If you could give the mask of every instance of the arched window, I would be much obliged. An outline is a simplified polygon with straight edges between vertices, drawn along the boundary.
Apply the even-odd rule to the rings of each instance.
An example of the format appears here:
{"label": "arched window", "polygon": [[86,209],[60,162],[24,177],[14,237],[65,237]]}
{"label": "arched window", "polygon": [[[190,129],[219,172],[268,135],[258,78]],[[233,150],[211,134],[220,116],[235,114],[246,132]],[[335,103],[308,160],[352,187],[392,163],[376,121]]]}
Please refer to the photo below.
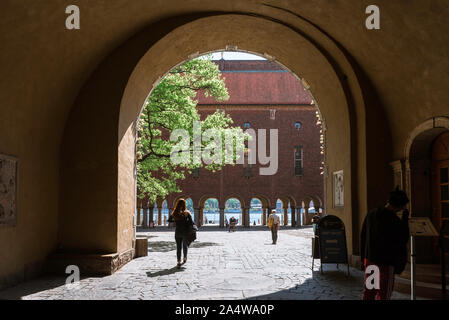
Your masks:
{"label": "arched window", "polygon": [[296,146],[294,152],[294,172],[295,176],[302,176],[303,172],[303,150],[302,146]]}
{"label": "arched window", "polygon": [[249,122],[245,122],[244,124],[244,128],[247,129],[249,129],[251,127]]}
{"label": "arched window", "polygon": [[302,123],[298,121],[294,124],[295,129],[299,130],[302,126]]}

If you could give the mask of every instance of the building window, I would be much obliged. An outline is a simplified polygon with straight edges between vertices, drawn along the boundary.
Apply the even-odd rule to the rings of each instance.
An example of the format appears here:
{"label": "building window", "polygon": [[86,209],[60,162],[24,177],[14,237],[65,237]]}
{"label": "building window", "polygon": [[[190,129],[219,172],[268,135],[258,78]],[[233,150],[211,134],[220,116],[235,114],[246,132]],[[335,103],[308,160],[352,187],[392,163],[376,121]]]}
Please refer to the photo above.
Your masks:
{"label": "building window", "polygon": [[295,147],[294,156],[294,172],[295,176],[302,176],[303,170],[303,150],[302,146],[297,146]]}
{"label": "building window", "polygon": [[276,109],[270,109],[270,118],[271,120],[275,120]]}
{"label": "building window", "polygon": [[251,127],[249,122],[245,122],[244,124],[244,128],[247,129],[249,129]]}
{"label": "building window", "polygon": [[200,168],[196,168],[192,169],[192,177],[196,179],[197,178],[199,178],[200,174]]}
{"label": "building window", "polygon": [[302,123],[298,121],[294,124],[295,129],[299,130],[302,126]]}
{"label": "building window", "polygon": [[252,165],[250,164],[249,163],[248,153],[248,149],[246,148],[244,156],[243,169],[243,176],[247,178],[253,177],[252,176]]}

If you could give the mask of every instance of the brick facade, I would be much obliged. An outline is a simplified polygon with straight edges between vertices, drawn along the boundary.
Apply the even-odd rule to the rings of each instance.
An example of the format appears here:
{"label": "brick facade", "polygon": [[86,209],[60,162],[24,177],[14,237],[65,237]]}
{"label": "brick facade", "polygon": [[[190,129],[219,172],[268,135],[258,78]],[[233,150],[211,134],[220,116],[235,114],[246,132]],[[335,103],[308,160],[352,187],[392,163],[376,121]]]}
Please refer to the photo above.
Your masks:
{"label": "brick facade", "polygon": [[[251,177],[245,176],[243,165],[239,164],[225,166],[221,171],[213,173],[203,168],[200,169],[198,177],[191,176],[179,183],[182,193],[172,194],[166,197],[168,208],[172,209],[178,197],[191,198],[195,209],[195,220],[202,221],[202,210],[207,199],[217,198],[222,213],[226,201],[231,198],[238,198],[242,208],[243,224],[248,225],[248,211],[252,197],[261,200],[264,212],[275,207],[277,199],[282,200],[285,210],[289,203],[292,210],[292,225],[299,221],[299,209],[303,207],[307,208],[310,200],[314,200],[315,208],[322,207],[323,195],[322,155],[320,142],[321,126],[313,100],[297,79],[289,73],[281,70],[273,63],[266,61],[247,62],[243,61],[219,61],[220,68],[225,76],[230,99],[221,103],[199,96],[198,110],[202,119],[219,109],[223,110],[230,115],[234,122],[234,126],[239,126],[245,131],[244,125],[247,121],[252,129],[267,129],[267,140],[269,140],[269,129],[278,129],[278,169],[275,175],[259,175],[260,164],[251,165]],[[295,175],[294,155],[296,146],[302,146],[303,162],[301,175]],[[295,122],[300,122],[301,128],[295,128]],[[270,116],[271,110],[275,110],[274,119]],[[163,200],[156,205],[160,208]],[[248,101],[248,97],[252,97],[253,101]],[[149,206],[143,201],[143,207]],[[267,142],[267,153],[269,148]]]}

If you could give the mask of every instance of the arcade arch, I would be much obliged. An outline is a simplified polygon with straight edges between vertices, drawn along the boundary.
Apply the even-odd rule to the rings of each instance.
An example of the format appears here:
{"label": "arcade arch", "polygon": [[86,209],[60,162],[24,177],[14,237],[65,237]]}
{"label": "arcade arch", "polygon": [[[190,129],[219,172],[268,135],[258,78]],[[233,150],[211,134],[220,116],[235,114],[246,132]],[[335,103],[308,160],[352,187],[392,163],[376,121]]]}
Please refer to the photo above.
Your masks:
{"label": "arcade arch", "polygon": [[[430,218],[437,230],[440,230],[444,216],[444,210],[448,210],[449,197],[445,200],[442,188],[447,188],[446,183],[447,176],[446,171],[449,170],[449,153],[446,147],[440,147],[448,145],[449,139],[449,118],[445,117],[434,117],[417,126],[410,134],[404,149],[404,159],[396,161],[391,163],[394,173],[394,185],[406,190],[410,200],[409,208],[411,216],[420,217],[426,217]],[[416,242],[417,262],[427,264],[438,263],[440,259],[438,247],[436,240],[431,238],[423,237],[417,237]]]}
{"label": "arcade arch", "polygon": [[[101,95],[92,100],[87,94],[77,101],[67,126],[63,143],[61,176],[62,186],[60,202],[73,205],[60,216],[60,242],[65,246],[129,255],[132,249],[133,237],[132,231],[134,209],[136,205],[134,185],[136,120],[151,89],[166,72],[187,58],[197,56],[201,49],[203,53],[226,49],[243,48],[249,52],[270,53],[265,56],[281,63],[286,69],[300,75],[305,87],[310,88],[322,114],[324,132],[326,137],[326,151],[333,158],[324,158],[327,173],[343,169],[345,176],[345,208],[333,211],[331,197],[324,200],[328,212],[340,216],[344,221],[348,231],[353,230],[353,202],[357,205],[355,212],[366,212],[366,199],[365,121],[365,112],[362,94],[356,75],[341,48],[313,25],[305,21],[296,19],[287,13],[283,17],[288,23],[283,22],[278,11],[271,13],[281,20],[238,14],[225,14],[197,19],[169,32],[146,51],[129,74],[121,75],[123,80],[123,95],[118,109],[111,108],[110,98],[100,105]],[[91,159],[97,153],[101,159],[110,159],[108,163],[102,163],[102,170],[73,170],[82,159]],[[89,139],[80,139],[71,133],[80,126],[84,126],[88,117],[90,123],[101,123],[103,125],[90,128]],[[332,184],[325,175],[325,194],[332,194]],[[349,253],[352,253],[353,234],[348,232]],[[102,121],[106,109],[114,120],[109,122]],[[100,200],[111,205],[102,207],[92,206]],[[110,227],[97,228],[105,221],[110,221]],[[105,188],[99,188],[97,184],[90,181],[101,181]],[[84,200],[76,204],[75,196]],[[133,41],[145,41],[144,37]],[[111,62],[118,57],[111,57]],[[107,64],[99,68],[107,68]]]}
{"label": "arcade arch", "polygon": [[233,217],[237,219],[237,225],[245,225],[245,208],[244,203],[241,199],[240,197],[230,196],[232,197],[228,197],[225,201],[225,205],[224,210],[225,220],[229,221],[230,218]]}

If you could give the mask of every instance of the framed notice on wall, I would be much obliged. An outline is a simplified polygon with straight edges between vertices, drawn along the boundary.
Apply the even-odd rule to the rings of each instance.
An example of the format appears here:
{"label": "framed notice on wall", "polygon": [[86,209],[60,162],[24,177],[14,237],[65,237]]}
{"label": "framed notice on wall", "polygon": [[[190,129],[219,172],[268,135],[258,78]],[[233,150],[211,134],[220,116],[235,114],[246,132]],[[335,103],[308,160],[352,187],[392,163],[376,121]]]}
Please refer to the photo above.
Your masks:
{"label": "framed notice on wall", "polygon": [[344,207],[344,181],[343,170],[333,172],[333,202],[334,208],[340,208]]}
{"label": "framed notice on wall", "polygon": [[0,226],[6,225],[11,226],[16,225],[17,221],[17,190],[18,168],[18,162],[17,158],[10,156],[0,154]]}

